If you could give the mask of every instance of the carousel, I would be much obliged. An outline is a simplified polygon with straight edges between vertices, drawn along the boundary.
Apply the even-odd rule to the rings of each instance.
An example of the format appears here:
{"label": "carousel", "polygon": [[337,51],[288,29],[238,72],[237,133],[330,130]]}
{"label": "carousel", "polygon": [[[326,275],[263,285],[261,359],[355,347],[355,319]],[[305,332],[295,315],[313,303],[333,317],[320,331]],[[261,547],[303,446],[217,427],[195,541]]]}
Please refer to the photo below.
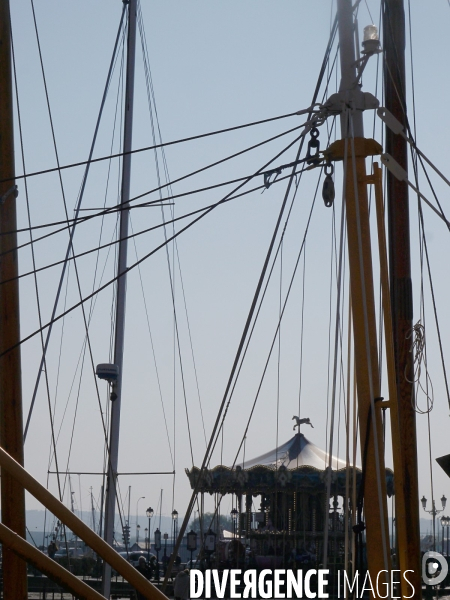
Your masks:
{"label": "carousel", "polygon": [[[230,538],[236,563],[253,559],[260,568],[287,568],[291,566],[318,565],[323,558],[323,544],[327,543],[327,551],[331,564],[343,565],[346,550],[351,552],[353,527],[356,523],[356,499],[362,476],[362,469],[336,457],[330,456],[300,433],[300,423],[311,424],[307,418],[297,422],[299,430],[291,439],[269,452],[230,468],[222,465],[204,470],[200,481],[201,511],[204,505],[204,494],[214,495],[217,508],[223,495],[232,495],[232,532],[218,532],[217,521],[204,525],[216,530],[222,539]],[[197,484],[201,469],[194,467],[186,472],[193,490]],[[393,471],[386,469],[386,487],[389,498],[394,494]],[[326,506],[327,489],[331,463],[330,504]]]}

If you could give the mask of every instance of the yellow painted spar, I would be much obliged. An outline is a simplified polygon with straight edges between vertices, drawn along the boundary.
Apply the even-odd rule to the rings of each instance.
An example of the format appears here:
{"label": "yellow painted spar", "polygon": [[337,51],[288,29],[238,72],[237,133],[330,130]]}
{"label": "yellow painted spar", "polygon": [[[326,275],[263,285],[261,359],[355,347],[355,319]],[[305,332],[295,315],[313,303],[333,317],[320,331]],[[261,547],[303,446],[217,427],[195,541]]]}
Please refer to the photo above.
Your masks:
{"label": "yellow painted spar", "polygon": [[[92,549],[106,561],[138,591],[150,600],[166,600],[166,596],[152,584],[91,529],[86,525],[68,509],[36,480],[0,446],[0,467],[6,471],[58,518],[62,522],[89,545]],[[59,580],[70,588],[71,575],[68,571],[62,569],[64,577]],[[23,547],[25,560],[31,559],[27,548]],[[103,597],[98,595],[91,598]],[[9,546],[6,540],[4,545]]]}
{"label": "yellow painted spar", "polygon": [[36,548],[17,534],[4,525],[0,523],[0,542],[11,550],[19,557],[38,568],[41,572],[49,576],[52,580],[66,588],[78,598],[84,600],[105,600],[103,596],[93,589],[88,585]]}

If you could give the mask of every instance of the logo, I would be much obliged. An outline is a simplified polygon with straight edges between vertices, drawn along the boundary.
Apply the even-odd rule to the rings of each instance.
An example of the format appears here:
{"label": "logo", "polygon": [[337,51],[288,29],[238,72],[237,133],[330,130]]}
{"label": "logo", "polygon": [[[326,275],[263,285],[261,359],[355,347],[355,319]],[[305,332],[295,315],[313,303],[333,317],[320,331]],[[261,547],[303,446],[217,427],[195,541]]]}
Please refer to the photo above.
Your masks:
{"label": "logo", "polygon": [[423,555],[422,564],[422,579],[426,585],[434,586],[443,582],[448,573],[448,565],[446,560],[442,554],[432,551],[428,551]]}

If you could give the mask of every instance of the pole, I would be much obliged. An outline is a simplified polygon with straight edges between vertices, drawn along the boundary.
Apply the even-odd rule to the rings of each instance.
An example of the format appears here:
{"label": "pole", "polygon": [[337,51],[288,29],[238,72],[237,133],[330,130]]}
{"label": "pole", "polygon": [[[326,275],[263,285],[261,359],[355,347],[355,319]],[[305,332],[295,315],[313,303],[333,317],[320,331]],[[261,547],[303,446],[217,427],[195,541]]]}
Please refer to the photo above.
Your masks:
{"label": "pole", "polygon": [[[113,545],[118,459],[123,366],[124,332],[126,300],[127,239],[128,235],[130,186],[132,138],[134,91],[135,52],[136,38],[136,0],[129,0],[128,11],[127,67],[126,80],[123,155],[121,202],[124,209],[120,211],[120,237],[118,253],[115,332],[114,357],[114,363],[120,368],[114,391],[117,399],[112,400],[109,451],[109,458],[105,509],[105,540],[109,545]],[[111,580],[111,566],[104,562],[103,568],[102,593],[106,598],[110,598]]]}
{"label": "pole", "polygon": [[[13,95],[12,86],[10,12],[9,0],[0,0],[0,88],[1,92],[0,113],[0,180],[7,180],[0,184],[0,270],[0,280],[12,280],[8,283],[0,286],[0,353],[20,342],[19,300],[17,241],[17,235],[13,233],[3,236],[4,232],[15,232],[17,228],[13,130]],[[20,465],[24,464],[21,371],[21,353],[19,346],[0,358],[0,444]],[[2,523],[25,539],[25,497],[23,487],[10,477],[8,473],[2,472],[1,481],[1,503]],[[24,560],[5,547],[3,553],[3,591],[5,600],[27,600],[27,579],[26,564]]]}
{"label": "pole", "polygon": [[449,521],[449,517],[447,517],[447,561],[448,559],[448,546],[449,530],[450,525]]}
{"label": "pole", "polygon": [[[35,479],[0,446],[0,464],[2,475],[6,472],[12,476],[24,488],[38,500],[57,518],[60,527],[66,526],[75,534],[85,541],[87,545],[106,561],[138,591],[146,598],[153,600],[168,600],[165,596],[142,575],[126,560],[100,537],[96,535],[94,531],[82,521]],[[9,542],[5,541],[4,549]],[[11,547],[16,545],[16,540]]]}
{"label": "pole", "polygon": [[130,525],[130,512],[131,494],[131,486],[129,486],[128,496],[128,508],[127,523],[129,527]]}
{"label": "pole", "polygon": [[[372,263],[365,158],[380,152],[380,146],[372,140],[365,140],[362,111],[349,108],[341,114],[342,139],[329,148],[332,158],[344,159],[345,179],[345,205],[347,224],[354,340],[355,364],[361,437],[361,451],[365,473],[364,500],[364,511],[366,523],[367,556],[369,570],[372,580],[383,570],[390,571],[389,534],[388,530],[384,452],[380,411],[375,408],[375,401],[380,395],[379,372]],[[341,73],[340,92],[346,96],[346,104],[351,106],[362,92],[355,84],[356,76],[352,0],[337,0]]]}
{"label": "pole", "polygon": [[[387,176],[387,204],[392,313],[398,406],[398,416],[402,454],[402,473],[404,506],[396,506],[397,524],[401,518],[407,524],[404,554],[406,558],[406,564],[400,566],[402,571],[411,569],[410,580],[416,591],[414,598],[421,598],[420,541],[416,419],[412,401],[414,392],[413,382],[413,355],[410,351],[410,345],[406,341],[406,337],[411,330],[413,313],[410,246],[408,185],[403,181],[398,180],[388,171]],[[383,44],[385,60],[384,86],[385,90],[385,106],[407,130],[405,83],[405,20],[403,0],[383,0]],[[407,143],[401,136],[393,134],[386,126],[386,151],[407,171],[408,167],[407,154]]]}
{"label": "pole", "polygon": [[150,544],[151,544],[150,540],[151,522],[151,517],[149,517],[148,534],[148,543],[147,562],[149,566],[150,564]]}

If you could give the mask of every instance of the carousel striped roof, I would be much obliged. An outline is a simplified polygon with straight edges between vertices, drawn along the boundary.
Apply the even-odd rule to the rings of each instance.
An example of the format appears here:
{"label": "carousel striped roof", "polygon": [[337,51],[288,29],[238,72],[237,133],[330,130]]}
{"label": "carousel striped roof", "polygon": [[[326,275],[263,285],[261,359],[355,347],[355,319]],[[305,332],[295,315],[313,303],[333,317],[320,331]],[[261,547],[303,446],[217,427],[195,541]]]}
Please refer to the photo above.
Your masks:
{"label": "carousel striped roof", "polygon": [[[277,469],[283,466],[288,470],[292,470],[304,466],[309,466],[319,470],[324,470],[328,467],[329,461],[329,454],[311,442],[301,433],[296,433],[290,440],[270,451],[253,459],[246,461],[241,465],[243,469],[249,469],[253,467],[260,466],[271,467]],[[331,466],[333,470],[338,470],[345,469],[346,462],[332,455]]]}

